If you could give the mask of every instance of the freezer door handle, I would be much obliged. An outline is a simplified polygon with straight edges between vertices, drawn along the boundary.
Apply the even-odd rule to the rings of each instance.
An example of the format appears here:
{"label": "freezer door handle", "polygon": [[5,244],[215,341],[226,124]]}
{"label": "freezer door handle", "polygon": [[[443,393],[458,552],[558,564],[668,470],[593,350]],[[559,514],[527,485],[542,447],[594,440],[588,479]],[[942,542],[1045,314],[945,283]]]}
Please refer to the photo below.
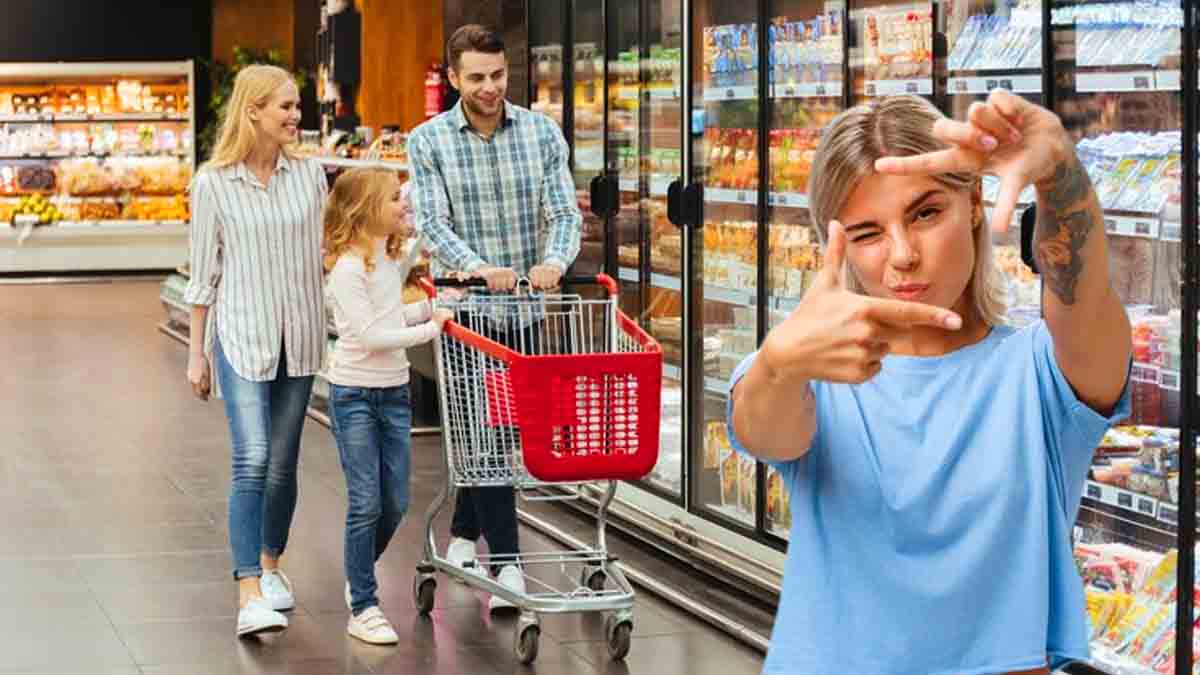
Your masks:
{"label": "freezer door handle", "polygon": [[692,183],[685,186],[678,180],[671,183],[668,190],[668,219],[678,227],[690,227],[697,228],[702,225],[703,186],[699,183]]}

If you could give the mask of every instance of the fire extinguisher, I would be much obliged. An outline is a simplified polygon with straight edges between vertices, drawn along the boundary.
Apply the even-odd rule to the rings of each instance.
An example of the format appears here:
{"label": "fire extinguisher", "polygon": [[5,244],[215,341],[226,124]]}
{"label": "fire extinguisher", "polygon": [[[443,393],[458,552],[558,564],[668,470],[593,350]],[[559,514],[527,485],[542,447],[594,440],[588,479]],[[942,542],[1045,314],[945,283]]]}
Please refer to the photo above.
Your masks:
{"label": "fire extinguisher", "polygon": [[441,65],[435,62],[431,64],[426,73],[425,86],[425,119],[431,119],[442,112],[446,93],[444,79],[441,72]]}

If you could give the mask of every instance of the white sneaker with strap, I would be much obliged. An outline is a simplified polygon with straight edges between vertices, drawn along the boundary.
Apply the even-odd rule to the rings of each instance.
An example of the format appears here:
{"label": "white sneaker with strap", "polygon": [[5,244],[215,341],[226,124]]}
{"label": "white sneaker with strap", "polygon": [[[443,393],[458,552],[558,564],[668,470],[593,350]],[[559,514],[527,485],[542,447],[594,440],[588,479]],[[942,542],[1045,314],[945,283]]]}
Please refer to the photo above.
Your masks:
{"label": "white sneaker with strap", "polygon": [[379,607],[374,606],[365,610],[357,616],[351,616],[348,625],[348,634],[353,637],[369,644],[378,645],[396,644],[399,640],[397,633]]}
{"label": "white sneaker with strap", "polygon": [[272,570],[264,570],[260,580],[260,586],[263,596],[275,611],[285,611],[292,610],[295,606],[295,600],[291,582],[279,568]]}

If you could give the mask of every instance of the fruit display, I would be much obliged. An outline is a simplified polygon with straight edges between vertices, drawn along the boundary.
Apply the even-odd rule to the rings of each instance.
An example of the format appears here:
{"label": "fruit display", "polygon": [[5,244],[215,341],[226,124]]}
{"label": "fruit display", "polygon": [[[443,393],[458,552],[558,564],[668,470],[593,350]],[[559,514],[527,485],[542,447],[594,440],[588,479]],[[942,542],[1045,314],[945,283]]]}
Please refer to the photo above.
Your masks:
{"label": "fruit display", "polygon": [[63,219],[63,214],[51,201],[42,195],[34,194],[20,199],[12,216],[30,215],[36,216],[40,225],[47,225]]}
{"label": "fruit display", "polygon": [[106,84],[79,84],[65,83],[55,86],[8,86],[0,89],[0,115],[106,114],[125,113],[157,113],[177,114],[187,112],[191,106],[187,85],[176,83],[144,83],[139,80],[128,79]]}
{"label": "fruit display", "polygon": [[114,200],[87,200],[79,206],[80,220],[114,220],[119,218],[121,214],[121,209],[118,203]]}

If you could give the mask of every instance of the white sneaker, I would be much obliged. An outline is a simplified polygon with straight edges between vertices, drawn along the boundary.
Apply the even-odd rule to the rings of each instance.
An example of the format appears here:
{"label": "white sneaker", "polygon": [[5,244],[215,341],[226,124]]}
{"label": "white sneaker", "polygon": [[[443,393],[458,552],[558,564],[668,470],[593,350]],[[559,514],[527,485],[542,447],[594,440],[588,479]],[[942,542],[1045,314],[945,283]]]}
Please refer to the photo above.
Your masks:
{"label": "white sneaker", "polygon": [[[524,595],[526,591],[526,583],[520,568],[515,565],[506,565],[500,571],[496,581],[502,586],[519,595]],[[489,610],[510,609],[518,606],[497,595],[492,595],[489,601]]]}
{"label": "white sneaker", "polygon": [[260,633],[272,633],[281,631],[287,628],[289,624],[287,617],[271,608],[269,602],[264,599],[256,598],[240,610],[238,615],[237,636],[242,637]]}
{"label": "white sneaker", "polygon": [[[482,576],[487,574],[477,562],[477,555],[475,542],[455,537],[451,539],[446,551],[446,559],[449,564],[456,567],[464,568],[469,572]],[[469,567],[465,563],[472,563]]]}
{"label": "white sneaker", "polygon": [[369,644],[379,645],[396,644],[399,640],[398,635],[386,617],[376,605],[367,609],[357,616],[351,616],[348,625],[348,634],[353,637]]}
{"label": "white sneaker", "polygon": [[285,611],[293,609],[295,605],[295,601],[291,582],[280,569],[264,570],[260,580],[260,586],[263,596],[268,602],[274,611]]}

